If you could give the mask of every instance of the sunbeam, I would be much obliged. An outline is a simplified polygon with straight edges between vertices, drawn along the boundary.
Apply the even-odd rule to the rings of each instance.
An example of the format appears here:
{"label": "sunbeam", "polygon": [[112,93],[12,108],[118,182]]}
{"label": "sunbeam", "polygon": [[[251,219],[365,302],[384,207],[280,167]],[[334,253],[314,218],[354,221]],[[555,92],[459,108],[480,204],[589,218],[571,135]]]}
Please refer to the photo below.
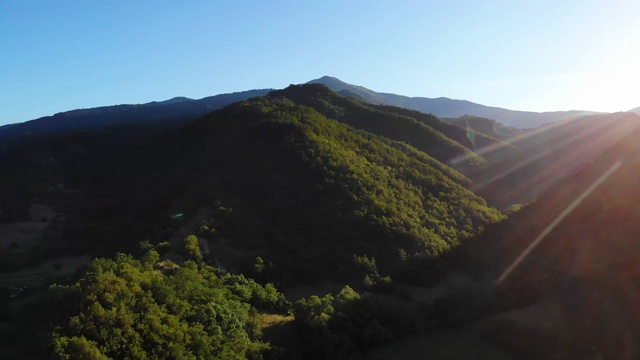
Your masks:
{"label": "sunbeam", "polygon": [[538,236],[521,254],[498,278],[495,283],[496,285],[500,285],[509,275],[528,255],[561,221],[565,218],[588,196],[601,184],[621,166],[622,162],[620,159],[613,165],[602,175],[587,189],[578,197],[541,232]]}

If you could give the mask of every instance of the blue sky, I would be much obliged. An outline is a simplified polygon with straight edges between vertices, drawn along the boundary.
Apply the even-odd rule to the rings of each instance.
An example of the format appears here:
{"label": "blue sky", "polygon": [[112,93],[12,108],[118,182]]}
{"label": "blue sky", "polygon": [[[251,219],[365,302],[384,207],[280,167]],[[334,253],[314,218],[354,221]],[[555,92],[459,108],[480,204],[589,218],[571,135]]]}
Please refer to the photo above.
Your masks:
{"label": "blue sky", "polygon": [[0,0],[0,124],[20,122],[71,109],[126,103],[141,103],[181,96],[195,98],[257,88],[281,88],[327,75],[377,91],[413,96],[454,98],[518,110],[545,111],[577,109],[620,111],[640,106],[637,88],[640,78],[640,1],[501,1],[489,0],[467,1],[224,1],[105,0],[65,1]]}

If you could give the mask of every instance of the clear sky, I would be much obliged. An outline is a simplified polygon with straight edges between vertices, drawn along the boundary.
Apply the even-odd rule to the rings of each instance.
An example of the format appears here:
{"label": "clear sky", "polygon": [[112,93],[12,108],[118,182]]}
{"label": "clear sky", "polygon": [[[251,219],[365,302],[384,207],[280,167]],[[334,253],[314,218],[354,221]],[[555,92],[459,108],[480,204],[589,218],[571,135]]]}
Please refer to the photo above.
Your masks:
{"label": "clear sky", "polygon": [[621,111],[640,106],[640,1],[488,0],[466,1],[410,1],[212,0],[208,1],[120,0],[41,0],[0,0],[0,124],[20,122],[73,109],[125,103],[141,103],[181,96],[195,98],[257,88],[281,88],[327,75],[374,90],[412,96],[455,98],[517,110],[543,111],[581,109],[600,111]]}

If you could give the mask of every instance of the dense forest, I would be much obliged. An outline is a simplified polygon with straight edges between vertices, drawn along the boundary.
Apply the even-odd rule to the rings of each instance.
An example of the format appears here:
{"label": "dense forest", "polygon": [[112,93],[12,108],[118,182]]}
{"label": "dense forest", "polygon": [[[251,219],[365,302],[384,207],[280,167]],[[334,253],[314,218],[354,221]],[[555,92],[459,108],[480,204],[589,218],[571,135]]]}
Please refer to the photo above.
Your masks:
{"label": "dense forest", "polygon": [[[428,352],[437,358],[598,358],[633,358],[638,352],[633,321],[620,328],[618,339],[599,337],[598,326],[610,325],[604,302],[619,304],[635,319],[636,298],[606,286],[612,276],[634,284],[632,241],[639,232],[633,224],[632,202],[636,165],[634,136],[639,116],[623,113],[572,119],[532,130],[517,130],[483,118],[442,119],[412,110],[371,104],[356,96],[342,96],[321,84],[297,85],[229,105],[195,120],[181,119],[167,130],[147,122],[122,123],[93,129],[55,134],[34,134],[0,142],[0,167],[12,170],[0,179],[0,325],[2,353],[24,359],[165,359],[339,359],[384,358],[385,353],[413,348],[407,357]],[[532,241],[620,159],[623,163],[564,220],[503,284],[494,281]],[[565,319],[550,329],[522,319],[528,311],[548,310],[550,303]],[[609,301],[590,294],[601,291],[614,294]],[[592,320],[580,323],[578,318],[592,310]],[[18,233],[32,233],[30,240],[15,240]]]}

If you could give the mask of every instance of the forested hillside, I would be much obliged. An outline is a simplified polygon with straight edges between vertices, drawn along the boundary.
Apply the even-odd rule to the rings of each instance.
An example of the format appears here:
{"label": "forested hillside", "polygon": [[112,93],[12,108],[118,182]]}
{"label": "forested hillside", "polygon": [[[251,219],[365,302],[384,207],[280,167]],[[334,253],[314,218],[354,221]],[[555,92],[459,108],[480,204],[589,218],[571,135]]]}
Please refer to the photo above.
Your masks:
{"label": "forested hillside", "polygon": [[[354,129],[327,118],[310,108],[296,104],[287,98],[273,95],[267,98],[258,98],[231,106],[193,124],[182,133],[173,134],[174,144],[165,150],[169,154],[177,154],[188,177],[184,179],[187,188],[173,202],[184,202],[187,210],[206,205],[202,199],[217,199],[233,210],[220,229],[220,234],[245,252],[266,258],[273,263],[273,276],[291,278],[294,273],[297,282],[335,275],[341,277],[353,264],[353,255],[365,255],[377,257],[383,267],[400,262],[399,249],[411,256],[437,256],[474,234],[485,224],[499,220],[501,216],[499,212],[488,207],[484,200],[467,190],[470,180],[426,154],[407,145]],[[156,165],[134,164],[134,168],[154,171]],[[154,178],[167,178],[161,174],[166,169],[155,169],[160,171]]]}
{"label": "forested hillside", "polygon": [[[541,276],[510,279],[496,289],[490,284],[527,243],[529,237],[541,231],[598,174],[617,157],[624,161],[616,175],[621,188],[607,190],[619,205],[620,219],[602,217],[604,222],[616,223],[622,238],[635,231],[620,220],[632,218],[620,196],[631,187],[635,149],[631,135],[589,165],[591,160],[638,126],[638,116],[624,113],[573,120],[530,131],[510,129],[487,119],[465,118],[448,121],[411,110],[367,103],[356,97],[344,97],[318,84],[295,86],[229,105],[178,128],[163,132],[142,124],[103,128],[97,131],[31,136],[0,143],[0,166],[13,171],[0,179],[0,233],[7,239],[0,250],[0,327],[3,353],[24,358],[262,358],[359,359],[385,344],[392,346],[409,337],[449,334],[465,352],[464,336],[482,334],[475,342],[492,354],[508,354],[527,359],[506,335],[514,328],[490,320],[501,312],[531,305],[560,289],[563,280],[539,278],[550,270],[566,271],[535,255],[521,266]],[[602,234],[599,229],[567,227],[566,234]],[[617,341],[594,342],[599,349],[613,355]],[[533,333],[532,343],[543,344],[549,334]],[[601,223],[590,211],[584,223]],[[615,253],[628,264],[633,256]],[[560,248],[575,246],[558,238]],[[574,174],[561,188],[553,185]],[[591,333],[575,339],[591,341]],[[31,233],[28,242],[17,235]],[[520,268],[512,278],[522,277]]]}

